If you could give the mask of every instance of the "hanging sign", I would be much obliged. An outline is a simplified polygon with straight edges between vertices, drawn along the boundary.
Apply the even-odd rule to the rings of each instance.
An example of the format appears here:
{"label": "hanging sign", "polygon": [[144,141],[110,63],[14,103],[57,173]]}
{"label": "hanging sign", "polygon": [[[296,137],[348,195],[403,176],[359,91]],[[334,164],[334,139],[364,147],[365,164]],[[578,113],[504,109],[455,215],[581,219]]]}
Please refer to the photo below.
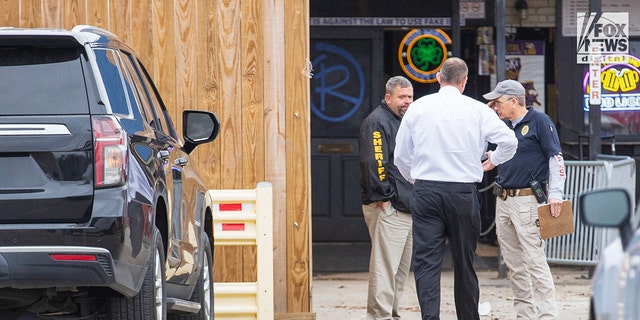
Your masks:
{"label": "hanging sign", "polygon": [[601,105],[601,72],[600,68],[601,62],[601,57],[600,53],[599,46],[591,47],[592,56],[590,59],[591,61],[589,71],[589,85],[590,89],[589,96],[589,101],[590,105]]}

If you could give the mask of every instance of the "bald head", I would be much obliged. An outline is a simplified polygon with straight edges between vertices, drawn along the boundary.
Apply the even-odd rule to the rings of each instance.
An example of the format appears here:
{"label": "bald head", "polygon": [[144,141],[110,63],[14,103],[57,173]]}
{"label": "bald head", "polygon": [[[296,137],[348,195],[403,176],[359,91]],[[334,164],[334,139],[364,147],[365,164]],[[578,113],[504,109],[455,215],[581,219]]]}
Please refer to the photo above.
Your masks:
{"label": "bald head", "polygon": [[446,59],[441,68],[439,72],[438,80],[441,85],[452,85],[458,87],[464,85],[468,74],[468,68],[464,60],[456,57],[452,57]]}

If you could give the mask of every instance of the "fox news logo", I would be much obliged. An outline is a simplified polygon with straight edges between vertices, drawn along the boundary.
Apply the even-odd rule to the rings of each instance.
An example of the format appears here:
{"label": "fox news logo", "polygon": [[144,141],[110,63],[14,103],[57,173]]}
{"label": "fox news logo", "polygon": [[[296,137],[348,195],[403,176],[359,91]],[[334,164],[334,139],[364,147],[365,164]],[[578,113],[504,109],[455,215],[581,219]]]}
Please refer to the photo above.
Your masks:
{"label": "fox news logo", "polygon": [[[598,52],[603,55],[627,54],[629,49],[629,41],[628,37],[629,31],[628,16],[628,12],[599,12],[595,13],[577,13],[577,64],[589,64],[593,58],[593,52]],[[600,50],[594,50],[593,46],[598,46]]]}

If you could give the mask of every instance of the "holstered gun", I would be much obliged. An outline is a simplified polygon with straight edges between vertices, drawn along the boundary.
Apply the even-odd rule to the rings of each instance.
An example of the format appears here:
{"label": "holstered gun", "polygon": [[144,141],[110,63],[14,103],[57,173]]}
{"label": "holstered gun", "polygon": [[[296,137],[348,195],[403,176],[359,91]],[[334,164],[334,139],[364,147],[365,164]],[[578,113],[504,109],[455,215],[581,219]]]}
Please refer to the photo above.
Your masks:
{"label": "holstered gun", "polygon": [[496,182],[494,182],[493,190],[493,194],[497,197],[501,198],[503,201],[507,199],[507,194],[503,187]]}

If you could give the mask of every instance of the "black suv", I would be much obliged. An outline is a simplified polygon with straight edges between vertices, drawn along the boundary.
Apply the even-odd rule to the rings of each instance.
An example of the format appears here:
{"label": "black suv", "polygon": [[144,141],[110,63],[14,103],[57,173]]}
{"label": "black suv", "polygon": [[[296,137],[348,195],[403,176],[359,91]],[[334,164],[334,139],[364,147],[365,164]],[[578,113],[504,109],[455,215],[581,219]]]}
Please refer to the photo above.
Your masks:
{"label": "black suv", "polygon": [[38,319],[50,317],[69,319],[213,319],[213,269],[211,208],[205,184],[190,164],[189,155],[198,145],[215,140],[221,124],[213,113],[202,111],[183,111],[183,139],[178,135],[167,110],[147,71],[129,48],[110,32],[91,26],[76,26],[72,30],[0,28],[0,319]]}

